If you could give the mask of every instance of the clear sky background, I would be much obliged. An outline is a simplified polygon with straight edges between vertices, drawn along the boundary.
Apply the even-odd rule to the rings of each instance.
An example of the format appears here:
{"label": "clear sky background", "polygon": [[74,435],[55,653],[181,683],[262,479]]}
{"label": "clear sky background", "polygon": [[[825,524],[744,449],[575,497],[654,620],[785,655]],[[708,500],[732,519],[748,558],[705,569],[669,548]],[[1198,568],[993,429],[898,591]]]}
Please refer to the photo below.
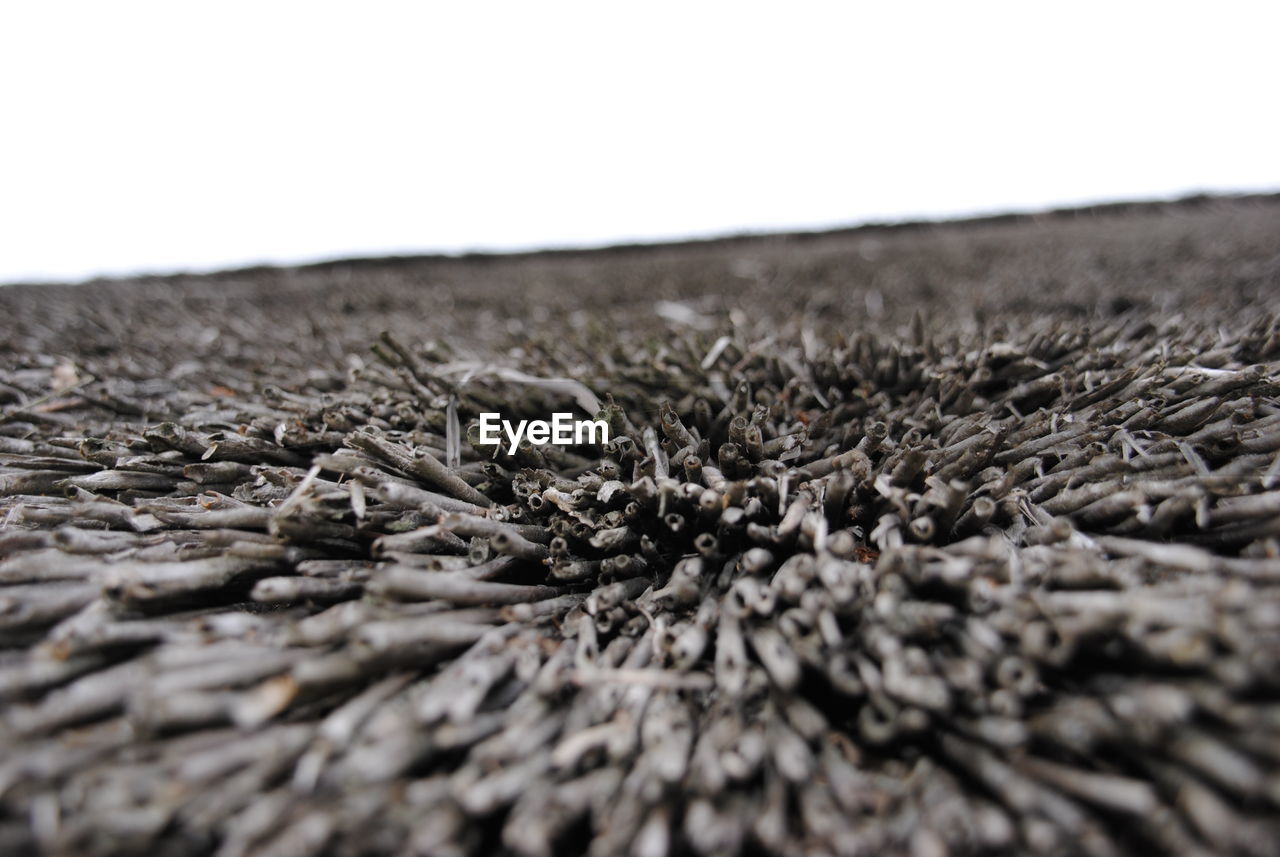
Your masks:
{"label": "clear sky background", "polygon": [[607,3],[70,2],[5,4],[0,12],[0,282],[412,252],[583,245],[1046,207],[1088,201],[1175,196],[1194,191],[1280,190],[1280,3],[1211,3]]}

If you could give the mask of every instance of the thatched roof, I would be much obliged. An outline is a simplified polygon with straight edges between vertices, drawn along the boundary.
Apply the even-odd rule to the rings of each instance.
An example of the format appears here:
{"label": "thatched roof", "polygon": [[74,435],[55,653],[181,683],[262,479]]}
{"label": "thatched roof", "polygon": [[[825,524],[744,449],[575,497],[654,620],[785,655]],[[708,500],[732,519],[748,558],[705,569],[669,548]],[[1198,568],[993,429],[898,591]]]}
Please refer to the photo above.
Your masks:
{"label": "thatched roof", "polygon": [[[662,854],[1275,853],[1280,846],[1280,313],[1280,203],[1252,197],[901,228],[510,257],[410,258],[0,290],[0,852],[84,854]],[[513,458],[472,442],[478,413],[533,419],[580,409],[584,389],[603,401],[612,441],[591,447],[523,447]]]}

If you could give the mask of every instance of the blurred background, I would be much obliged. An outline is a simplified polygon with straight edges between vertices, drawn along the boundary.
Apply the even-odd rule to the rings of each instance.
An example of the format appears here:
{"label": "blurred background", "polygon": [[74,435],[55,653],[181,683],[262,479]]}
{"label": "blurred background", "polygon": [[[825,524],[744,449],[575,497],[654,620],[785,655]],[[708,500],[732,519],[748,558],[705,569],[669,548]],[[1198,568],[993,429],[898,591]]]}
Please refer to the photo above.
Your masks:
{"label": "blurred background", "polygon": [[56,280],[377,255],[597,245],[1047,208],[1078,203],[1280,189],[1280,114],[1274,106],[1280,56],[1274,47],[1280,11],[1275,3],[1144,3],[792,4],[700,3],[598,4],[248,3],[7,4],[0,14],[0,282]]}

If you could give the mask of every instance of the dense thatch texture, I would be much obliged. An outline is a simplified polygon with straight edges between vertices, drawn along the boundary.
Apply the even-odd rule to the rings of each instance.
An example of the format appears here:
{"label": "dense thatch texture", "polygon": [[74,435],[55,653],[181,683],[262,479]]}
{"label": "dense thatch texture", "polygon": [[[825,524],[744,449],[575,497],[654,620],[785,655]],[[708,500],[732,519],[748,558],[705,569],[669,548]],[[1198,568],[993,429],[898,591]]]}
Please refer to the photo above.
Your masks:
{"label": "dense thatch texture", "polygon": [[[661,854],[1276,853],[1280,840],[1280,203],[1266,198],[1187,203],[981,223],[506,258],[388,260],[126,282],[0,289],[0,700],[0,852],[183,854]],[[602,448],[522,448],[513,459],[472,444],[477,413],[542,418],[588,399],[580,385],[528,381],[571,378],[599,397],[615,438]]]}

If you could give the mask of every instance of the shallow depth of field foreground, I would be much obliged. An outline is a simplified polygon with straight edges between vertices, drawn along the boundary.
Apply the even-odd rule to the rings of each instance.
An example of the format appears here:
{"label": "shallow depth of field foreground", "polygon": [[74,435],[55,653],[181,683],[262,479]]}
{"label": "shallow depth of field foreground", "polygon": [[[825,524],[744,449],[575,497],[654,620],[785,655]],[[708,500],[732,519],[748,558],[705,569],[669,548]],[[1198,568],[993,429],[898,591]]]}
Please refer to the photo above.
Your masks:
{"label": "shallow depth of field foreground", "polygon": [[[513,257],[394,259],[0,291],[0,854],[189,855],[907,854],[1276,855],[1280,841],[1280,199],[1252,198],[1127,207],[947,225]],[[607,419],[613,439],[605,446],[478,446],[478,414],[545,420],[558,411]]]}

